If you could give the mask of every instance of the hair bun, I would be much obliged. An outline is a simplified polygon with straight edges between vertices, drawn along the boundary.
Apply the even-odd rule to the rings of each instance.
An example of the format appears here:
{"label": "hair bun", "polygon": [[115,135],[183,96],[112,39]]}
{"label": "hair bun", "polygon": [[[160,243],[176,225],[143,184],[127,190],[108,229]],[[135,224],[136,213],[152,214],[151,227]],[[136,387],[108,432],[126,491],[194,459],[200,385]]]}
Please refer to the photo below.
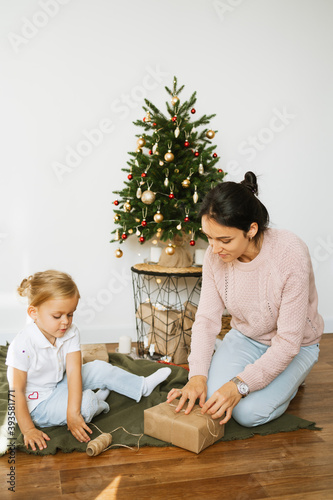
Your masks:
{"label": "hair bun", "polygon": [[244,180],[240,183],[242,184],[250,190],[253,194],[257,195],[258,193],[258,189],[257,178],[255,174],[253,172],[249,171],[245,173]]}
{"label": "hair bun", "polygon": [[20,285],[17,289],[18,292],[20,296],[24,297],[28,296],[28,289],[30,288],[32,276],[30,276],[26,279],[23,279]]}

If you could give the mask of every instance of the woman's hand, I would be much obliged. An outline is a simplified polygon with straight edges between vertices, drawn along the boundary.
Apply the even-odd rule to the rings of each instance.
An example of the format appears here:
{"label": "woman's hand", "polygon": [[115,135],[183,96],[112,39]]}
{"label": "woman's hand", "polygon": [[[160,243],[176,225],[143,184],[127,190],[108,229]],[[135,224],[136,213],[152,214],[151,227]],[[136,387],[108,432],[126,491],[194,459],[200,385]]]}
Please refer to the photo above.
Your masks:
{"label": "woman's hand", "polygon": [[68,429],[76,439],[80,442],[89,442],[90,438],[86,432],[92,433],[92,431],[85,422],[81,414],[69,413],[68,411],[67,416],[67,425]]}
{"label": "woman's hand", "polygon": [[226,413],[225,418],[219,422],[221,425],[226,423],[230,420],[232,413],[233,408],[240,402],[241,396],[238,391],[236,384],[233,382],[227,382],[223,386],[213,393],[213,394],[202,407],[202,413],[207,413],[211,415],[213,419],[217,419],[221,417]]}
{"label": "woman's hand", "polygon": [[24,433],[24,443],[27,449],[28,448],[30,444],[32,450],[36,452],[36,448],[36,444],[40,450],[47,448],[46,440],[49,441],[50,439],[48,435],[34,427]]}
{"label": "woman's hand", "polygon": [[172,389],[169,393],[167,399],[167,403],[171,403],[175,399],[181,396],[179,403],[175,411],[178,412],[182,409],[186,401],[188,401],[188,405],[185,411],[185,414],[189,414],[191,411],[197,399],[200,398],[199,404],[202,408],[204,405],[207,393],[207,378],[204,376],[193,376],[185,386],[181,389]]}

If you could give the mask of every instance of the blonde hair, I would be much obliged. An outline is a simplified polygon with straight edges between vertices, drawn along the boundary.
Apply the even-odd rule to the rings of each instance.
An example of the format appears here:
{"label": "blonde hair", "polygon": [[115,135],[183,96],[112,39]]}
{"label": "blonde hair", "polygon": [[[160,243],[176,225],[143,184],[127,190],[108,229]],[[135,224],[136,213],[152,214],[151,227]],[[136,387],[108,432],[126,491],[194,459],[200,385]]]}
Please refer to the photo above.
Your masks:
{"label": "blonde hair", "polygon": [[77,286],[69,274],[53,270],[48,270],[43,272],[38,272],[23,280],[17,290],[20,296],[28,298],[29,305],[37,307],[49,300],[63,298],[68,298],[76,295],[79,300],[80,296]]}

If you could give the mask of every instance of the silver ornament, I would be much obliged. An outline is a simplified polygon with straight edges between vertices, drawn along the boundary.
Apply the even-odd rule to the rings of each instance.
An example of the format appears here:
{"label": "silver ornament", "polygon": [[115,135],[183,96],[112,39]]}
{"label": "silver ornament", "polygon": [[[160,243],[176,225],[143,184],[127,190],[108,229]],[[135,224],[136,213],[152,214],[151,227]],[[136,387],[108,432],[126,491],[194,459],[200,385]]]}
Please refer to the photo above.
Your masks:
{"label": "silver ornament", "polygon": [[147,190],[142,193],[141,200],[142,202],[148,205],[152,204],[155,200],[156,196],[155,197],[155,193],[150,190]]}
{"label": "silver ornament", "polygon": [[199,166],[198,170],[199,174],[203,174],[204,172],[204,168],[202,163],[200,163]]}
{"label": "silver ornament", "polygon": [[139,186],[136,192],[136,196],[139,200],[141,198],[142,192],[141,188]]}
{"label": "silver ornament", "polygon": [[174,132],[175,137],[178,138],[180,133],[180,131],[179,127],[177,127]]}

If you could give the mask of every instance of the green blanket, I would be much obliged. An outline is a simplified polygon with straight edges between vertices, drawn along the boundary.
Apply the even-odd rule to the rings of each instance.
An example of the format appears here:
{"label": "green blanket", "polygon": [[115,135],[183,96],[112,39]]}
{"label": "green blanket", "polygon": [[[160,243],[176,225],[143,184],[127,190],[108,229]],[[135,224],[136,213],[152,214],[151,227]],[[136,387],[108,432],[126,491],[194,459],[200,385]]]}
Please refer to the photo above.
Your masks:
{"label": "green blanket", "polygon": [[[143,397],[139,403],[126,397],[113,392],[109,396],[107,400],[110,406],[110,413],[102,414],[93,419],[93,423],[103,432],[110,432],[119,427],[123,427],[132,434],[143,434],[143,425],[144,410],[165,401],[168,392],[175,387],[181,388],[187,382],[188,372],[184,368],[170,365],[172,372],[166,381],[158,386],[149,397]],[[301,428],[305,428],[313,430],[317,429],[314,423],[289,414],[285,414],[279,418],[267,424],[253,428],[242,427],[232,419],[226,424],[225,435],[221,441],[249,438],[257,434],[264,435],[286,431],[293,431]],[[78,442],[64,426],[58,426],[44,429],[51,439],[48,443],[46,450],[34,452],[25,448],[22,435],[17,426],[15,433],[15,448],[30,453],[43,455],[54,454],[59,450],[66,453],[76,450],[84,452],[87,444]],[[6,420],[8,393],[8,387],[5,362],[7,350],[7,346],[0,346],[0,417],[2,445],[1,454],[5,451],[4,445],[7,439],[5,434],[8,427]],[[134,360],[128,356],[120,354],[110,354],[109,359],[112,364],[141,376],[148,376],[163,365],[142,359]],[[112,443],[134,447],[138,444],[139,437],[128,434],[121,429],[112,433]],[[165,446],[169,444],[144,434],[140,440],[140,446]],[[98,437],[100,433],[92,424],[90,426],[93,431],[92,438]]]}

